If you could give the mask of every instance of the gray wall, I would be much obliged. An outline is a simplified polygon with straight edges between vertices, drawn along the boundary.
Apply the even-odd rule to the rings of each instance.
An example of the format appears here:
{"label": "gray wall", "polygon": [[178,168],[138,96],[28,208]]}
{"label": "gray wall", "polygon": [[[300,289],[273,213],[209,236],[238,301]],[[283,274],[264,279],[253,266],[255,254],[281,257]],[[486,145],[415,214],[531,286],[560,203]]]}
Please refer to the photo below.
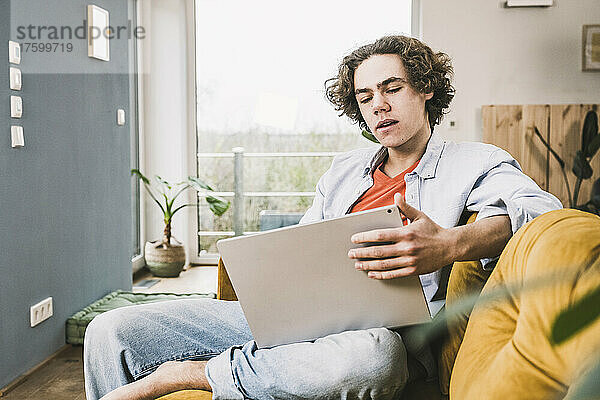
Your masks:
{"label": "gray wall", "polygon": [[[130,150],[129,124],[123,127],[116,126],[116,108],[124,108],[129,118],[129,53],[127,40],[111,41],[111,61],[106,63],[88,58],[86,41],[74,39],[75,52],[68,56],[49,57],[42,62],[32,54],[23,53],[23,83],[24,117],[20,122],[25,131],[25,148],[11,149],[10,138],[8,39],[16,33],[11,28],[11,8],[27,5],[33,19],[40,18],[52,24],[82,22],[87,1],[77,0],[43,2],[18,0],[0,0],[0,326],[0,388],[65,345],[65,321],[70,315],[112,290],[131,288],[131,241]],[[29,307],[49,296],[54,298],[54,317],[33,328],[29,327]],[[94,3],[111,11],[111,25],[127,25],[129,0],[99,0]],[[43,70],[60,70],[68,67],[78,67],[79,73],[61,74],[42,74]]]}

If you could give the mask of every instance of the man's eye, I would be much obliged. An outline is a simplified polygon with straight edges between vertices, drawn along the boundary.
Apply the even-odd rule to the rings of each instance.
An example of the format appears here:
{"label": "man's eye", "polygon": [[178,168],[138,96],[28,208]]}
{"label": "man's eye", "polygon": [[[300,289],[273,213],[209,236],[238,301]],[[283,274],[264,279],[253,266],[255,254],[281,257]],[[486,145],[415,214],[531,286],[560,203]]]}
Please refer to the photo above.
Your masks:
{"label": "man's eye", "polygon": [[402,87],[398,87],[394,88],[391,88],[387,90],[387,93],[394,93],[398,92],[401,88]]}
{"label": "man's eye", "polygon": [[360,100],[361,105],[362,104],[365,104],[369,102],[372,99],[369,97],[367,97]]}

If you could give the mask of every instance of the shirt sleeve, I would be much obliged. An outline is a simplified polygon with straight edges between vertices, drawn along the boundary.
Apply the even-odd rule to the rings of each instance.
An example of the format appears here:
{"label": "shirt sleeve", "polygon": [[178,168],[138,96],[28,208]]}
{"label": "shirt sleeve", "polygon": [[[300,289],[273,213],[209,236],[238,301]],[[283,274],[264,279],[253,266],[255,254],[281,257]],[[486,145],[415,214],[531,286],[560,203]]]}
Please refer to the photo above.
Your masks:
{"label": "shirt sleeve", "polygon": [[[477,180],[467,199],[467,210],[478,213],[475,221],[498,215],[508,215],[513,235],[522,226],[536,217],[548,211],[562,208],[561,202],[553,195],[543,190],[529,177],[523,173],[517,161],[508,153],[500,148],[491,153],[484,172]],[[487,258],[481,260],[484,269],[491,269],[495,264],[497,257],[492,259]]]}
{"label": "shirt sleeve", "polygon": [[325,194],[324,193],[324,180],[328,171],[319,179],[315,191],[315,195],[311,206],[305,213],[299,222],[300,224],[319,221],[324,219],[323,207],[324,203]]}

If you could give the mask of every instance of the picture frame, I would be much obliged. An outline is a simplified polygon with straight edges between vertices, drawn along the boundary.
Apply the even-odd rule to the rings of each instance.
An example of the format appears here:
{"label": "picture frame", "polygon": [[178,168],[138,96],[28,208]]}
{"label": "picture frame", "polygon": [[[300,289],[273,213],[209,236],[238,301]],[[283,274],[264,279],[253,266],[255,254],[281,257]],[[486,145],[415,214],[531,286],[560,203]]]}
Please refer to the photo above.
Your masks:
{"label": "picture frame", "polygon": [[94,58],[105,61],[110,61],[110,42],[109,38],[110,30],[110,17],[108,11],[95,5],[88,5],[87,9],[88,19],[88,56]]}
{"label": "picture frame", "polygon": [[582,36],[582,71],[600,71],[600,24],[596,25],[583,25]]}

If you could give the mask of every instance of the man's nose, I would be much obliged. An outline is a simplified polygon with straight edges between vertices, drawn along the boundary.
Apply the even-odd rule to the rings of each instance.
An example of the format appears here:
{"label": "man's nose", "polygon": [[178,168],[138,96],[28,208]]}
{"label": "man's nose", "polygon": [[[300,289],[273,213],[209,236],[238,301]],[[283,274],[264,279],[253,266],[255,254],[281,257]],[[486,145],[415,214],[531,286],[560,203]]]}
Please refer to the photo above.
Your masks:
{"label": "man's nose", "polygon": [[379,94],[375,94],[373,98],[372,107],[374,114],[377,115],[381,112],[386,112],[390,111],[390,106],[388,102],[386,101],[385,97]]}

